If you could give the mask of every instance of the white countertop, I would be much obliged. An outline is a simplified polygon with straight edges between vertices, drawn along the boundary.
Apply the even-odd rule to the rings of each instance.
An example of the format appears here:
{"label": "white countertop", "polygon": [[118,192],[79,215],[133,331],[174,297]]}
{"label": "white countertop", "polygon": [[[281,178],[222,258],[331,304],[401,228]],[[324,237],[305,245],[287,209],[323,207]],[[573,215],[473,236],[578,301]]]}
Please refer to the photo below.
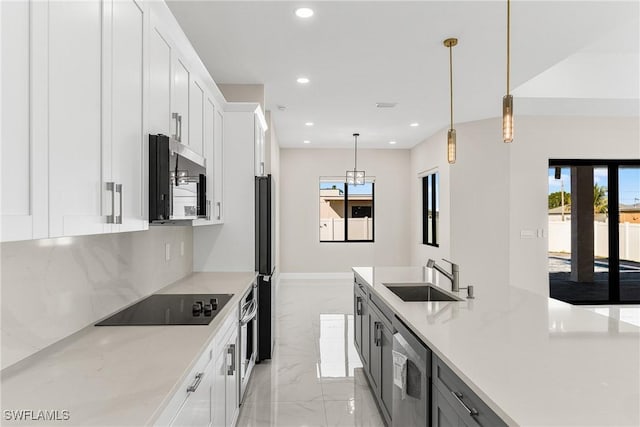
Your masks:
{"label": "white countertop", "polygon": [[[433,281],[429,269],[426,278],[423,267],[357,267],[353,269],[424,342],[441,359],[452,369],[508,424],[526,426],[640,426],[640,327],[599,315],[588,310],[513,287],[498,284],[494,290],[475,288],[476,299],[457,302],[404,302],[382,284],[388,283]],[[450,283],[445,279],[442,287],[449,291]]]}
{"label": "white countertop", "polygon": [[[89,326],[69,337],[2,371],[1,376],[2,410],[69,410],[70,419],[53,424],[89,426],[135,426],[151,424],[160,414],[166,404],[189,373],[200,354],[215,335],[227,316],[239,302],[244,293],[254,281],[256,273],[195,273],[162,289],[159,293],[233,293],[234,296],[208,326],[119,326],[99,327]],[[51,425],[39,421],[10,423],[5,421],[3,412],[2,425]]]}

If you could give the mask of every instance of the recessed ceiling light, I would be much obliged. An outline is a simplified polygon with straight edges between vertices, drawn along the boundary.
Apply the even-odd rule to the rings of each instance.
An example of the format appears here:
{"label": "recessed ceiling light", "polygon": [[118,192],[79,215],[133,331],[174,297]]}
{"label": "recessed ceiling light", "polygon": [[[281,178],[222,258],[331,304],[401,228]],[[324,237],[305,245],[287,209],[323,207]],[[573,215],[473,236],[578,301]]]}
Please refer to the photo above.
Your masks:
{"label": "recessed ceiling light", "polygon": [[297,16],[301,18],[309,18],[314,15],[314,11],[312,9],[308,8],[299,8],[295,10],[296,17]]}
{"label": "recessed ceiling light", "polygon": [[304,84],[306,84],[310,82],[309,78],[305,77],[301,77],[297,78],[297,83]]}
{"label": "recessed ceiling light", "polygon": [[411,127],[415,127],[419,126],[419,123],[415,122],[410,124]]}
{"label": "recessed ceiling light", "polygon": [[308,126],[314,126],[314,123],[312,122],[306,122],[305,125]]}
{"label": "recessed ceiling light", "polygon": [[304,144],[308,144],[312,141],[308,140],[304,140],[303,142]]}
{"label": "recessed ceiling light", "polygon": [[389,144],[394,145],[396,144],[396,141],[394,140],[390,141],[389,140]]}

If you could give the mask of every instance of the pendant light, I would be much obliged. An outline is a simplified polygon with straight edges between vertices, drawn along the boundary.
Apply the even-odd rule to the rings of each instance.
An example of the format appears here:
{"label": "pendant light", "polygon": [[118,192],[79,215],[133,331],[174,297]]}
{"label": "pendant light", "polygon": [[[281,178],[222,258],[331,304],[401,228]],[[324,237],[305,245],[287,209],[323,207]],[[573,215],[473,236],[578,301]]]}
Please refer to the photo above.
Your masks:
{"label": "pendant light", "polygon": [[365,171],[357,171],[357,138],[359,137],[359,133],[354,133],[353,136],[355,141],[354,146],[354,170],[346,170],[346,183],[350,185],[365,185]]}
{"label": "pendant light", "polygon": [[449,164],[454,164],[456,160],[456,132],[454,128],[453,113],[453,85],[452,62],[452,47],[457,45],[459,39],[455,38],[449,38],[443,41],[443,45],[449,49],[449,60],[450,94],[450,128],[447,135],[447,159]]}
{"label": "pendant light", "polygon": [[513,133],[514,129],[513,120],[513,96],[509,93],[510,89],[510,0],[507,0],[507,69],[506,82],[507,90],[506,94],[503,98],[503,139],[504,143],[511,143],[513,140]]}

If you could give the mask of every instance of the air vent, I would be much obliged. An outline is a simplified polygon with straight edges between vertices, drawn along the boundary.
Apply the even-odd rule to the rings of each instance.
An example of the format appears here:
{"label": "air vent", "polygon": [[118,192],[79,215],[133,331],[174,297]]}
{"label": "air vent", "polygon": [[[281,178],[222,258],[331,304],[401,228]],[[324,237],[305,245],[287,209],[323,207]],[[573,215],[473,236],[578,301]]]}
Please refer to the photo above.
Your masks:
{"label": "air vent", "polygon": [[392,102],[380,102],[376,103],[376,105],[377,108],[394,108],[397,104],[398,103]]}

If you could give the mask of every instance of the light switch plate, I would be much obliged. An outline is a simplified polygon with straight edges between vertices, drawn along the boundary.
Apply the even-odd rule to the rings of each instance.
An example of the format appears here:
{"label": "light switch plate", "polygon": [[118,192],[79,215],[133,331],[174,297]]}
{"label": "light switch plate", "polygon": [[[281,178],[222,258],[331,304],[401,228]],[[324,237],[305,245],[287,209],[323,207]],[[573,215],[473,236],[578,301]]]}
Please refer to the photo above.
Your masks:
{"label": "light switch plate", "polygon": [[536,236],[536,231],[532,230],[521,230],[520,233],[520,238],[523,239],[528,239],[535,238]]}

